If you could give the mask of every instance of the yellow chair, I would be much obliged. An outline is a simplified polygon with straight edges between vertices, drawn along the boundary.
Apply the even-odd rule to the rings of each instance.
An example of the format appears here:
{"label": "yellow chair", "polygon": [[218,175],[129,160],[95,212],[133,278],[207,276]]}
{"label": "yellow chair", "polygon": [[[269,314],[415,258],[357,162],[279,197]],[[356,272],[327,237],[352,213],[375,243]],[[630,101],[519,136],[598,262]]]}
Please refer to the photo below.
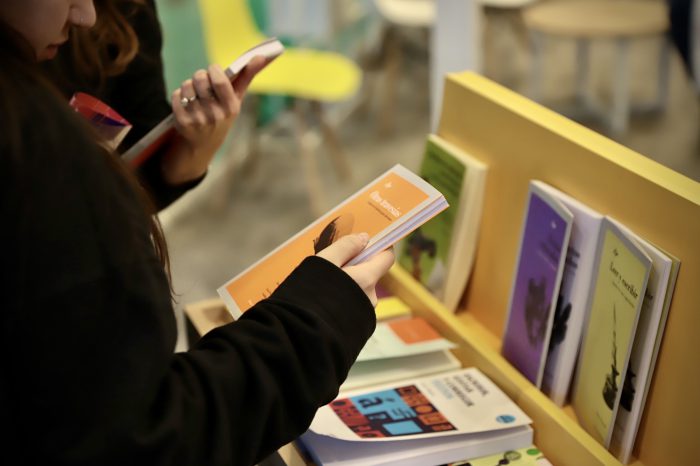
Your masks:
{"label": "yellow chair", "polygon": [[[304,48],[288,47],[283,54],[261,72],[252,82],[249,91],[258,94],[288,95],[294,98],[299,119],[297,137],[312,210],[317,215],[324,211],[321,183],[312,149],[307,142],[309,138],[304,137],[307,130],[307,117],[302,105],[307,103],[316,120],[324,138],[330,149],[334,164],[341,178],[350,178],[350,168],[341,148],[335,131],[324,116],[322,103],[338,102],[351,98],[358,90],[362,77],[360,69],[353,61],[338,53]],[[263,40],[265,36],[258,30],[246,0],[198,0],[203,24],[205,43],[210,61],[226,66],[242,53]]]}

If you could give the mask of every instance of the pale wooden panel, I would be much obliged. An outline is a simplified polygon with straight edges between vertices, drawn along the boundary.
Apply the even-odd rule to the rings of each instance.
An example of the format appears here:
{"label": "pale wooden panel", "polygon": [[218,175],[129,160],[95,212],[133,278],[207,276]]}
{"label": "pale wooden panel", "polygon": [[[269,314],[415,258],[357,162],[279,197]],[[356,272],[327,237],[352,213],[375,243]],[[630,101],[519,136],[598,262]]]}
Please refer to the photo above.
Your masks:
{"label": "pale wooden panel", "polygon": [[700,418],[700,366],[695,359],[700,319],[700,184],[610,140],[554,113],[476,74],[464,73],[449,76],[446,83],[442,118],[439,131],[441,136],[489,164],[482,223],[472,279],[460,312],[460,320],[465,327],[470,319],[478,322],[498,339],[503,330],[529,179],[537,178],[556,186],[594,208],[623,222],[639,234],[680,258],[682,263],[675,294],[640,434],[638,457],[644,465],[691,464],[699,430],[695,421]]}

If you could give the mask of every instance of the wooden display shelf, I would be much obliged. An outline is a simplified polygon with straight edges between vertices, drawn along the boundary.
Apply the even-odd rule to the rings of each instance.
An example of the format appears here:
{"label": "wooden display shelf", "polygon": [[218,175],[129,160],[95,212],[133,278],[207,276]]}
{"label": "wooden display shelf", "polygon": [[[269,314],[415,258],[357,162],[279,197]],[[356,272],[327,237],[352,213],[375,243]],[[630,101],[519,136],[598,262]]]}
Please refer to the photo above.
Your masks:
{"label": "wooden display shelf", "polygon": [[[700,318],[700,184],[571,121],[474,73],[462,73],[447,76],[439,135],[489,165],[476,257],[468,288],[457,312],[452,314],[405,271],[396,265],[381,282],[388,290],[405,301],[415,313],[429,321],[441,333],[460,345],[454,352],[465,367],[478,367],[507,393],[534,421],[535,443],[555,466],[621,465],[619,461],[580,427],[571,407],[559,408],[500,355],[501,337],[504,328],[529,179],[541,179],[605,214],[611,215],[648,240],[682,260],[676,288],[636,444],[634,466],[694,465],[700,415],[700,366],[695,358],[699,340]],[[196,303],[184,310],[191,318],[212,320],[205,325],[223,324],[227,317],[220,301]]]}
{"label": "wooden display shelf", "polygon": [[456,353],[465,366],[477,366],[500,386],[534,419],[535,443],[555,465],[620,465],[618,461],[579,426],[570,407],[558,408],[500,355],[500,338],[504,328],[529,180],[540,179],[564,191],[602,213],[610,215],[650,241],[681,259],[681,267],[665,332],[635,448],[636,466],[659,466],[694,463],[700,415],[700,366],[695,359],[700,319],[700,184],[610,140],[476,74],[467,72],[447,76],[439,135],[489,165],[476,257],[468,289],[456,314],[451,314],[404,271],[395,266],[384,281],[386,287],[460,346]]}

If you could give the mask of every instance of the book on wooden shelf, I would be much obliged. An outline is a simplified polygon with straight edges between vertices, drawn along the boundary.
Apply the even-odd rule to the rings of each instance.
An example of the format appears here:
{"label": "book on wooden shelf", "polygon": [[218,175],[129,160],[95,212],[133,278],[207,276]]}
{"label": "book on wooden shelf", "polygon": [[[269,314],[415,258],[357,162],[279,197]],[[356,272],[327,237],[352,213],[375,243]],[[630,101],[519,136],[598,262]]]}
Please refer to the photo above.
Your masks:
{"label": "book on wooden shelf", "polygon": [[605,447],[609,447],[639,316],[652,264],[651,260],[634,238],[609,219],[604,218],[596,254],[595,277],[590,292],[589,306],[572,394],[572,404],[580,424],[591,436]]}
{"label": "book on wooden shelf", "polygon": [[504,465],[513,466],[552,466],[551,462],[549,462],[541,451],[535,445],[531,445],[527,447],[500,452],[495,454],[476,458],[465,458],[464,460],[442,465],[440,466],[500,466]]}
{"label": "book on wooden shelf", "polygon": [[373,334],[365,345],[351,369],[346,380],[340,388],[341,392],[398,380],[442,372],[460,367],[459,360],[449,351],[457,345],[442,337],[430,324],[420,317],[408,317],[378,323]]}
{"label": "book on wooden shelf", "polygon": [[[137,167],[142,164],[161,147],[168,142],[175,134],[175,115],[171,113],[145,135],[122,155],[123,160],[133,166]],[[257,56],[261,56],[268,59],[267,65],[284,51],[284,46],[278,39],[273,37],[265,40],[254,46],[235,59],[224,71],[229,80],[233,82],[239,74],[251,60]]]}
{"label": "book on wooden shelf", "polygon": [[370,238],[367,247],[346,265],[357,264],[388,248],[449,206],[441,193],[421,178],[401,165],[397,164],[255,263],[227,282],[217,290],[233,317],[237,318],[257,302],[268,297],[305,257],[314,255],[341,237],[348,234],[366,232]]}
{"label": "book on wooden shelf", "polygon": [[644,408],[667,318],[680,266],[680,260],[657,247],[613,219],[610,219],[637,243],[651,259],[652,264],[635,334],[628,366],[622,387],[619,407],[615,419],[610,446],[610,450],[624,465],[630,462],[637,432]]}
{"label": "book on wooden shelf", "polygon": [[502,355],[537,387],[541,385],[558,294],[564,267],[573,218],[573,214],[555,197],[536,183],[530,181],[520,240],[519,250],[509,304],[508,315],[503,338]]}
{"label": "book on wooden shelf", "polygon": [[402,242],[398,262],[439,299],[452,311],[456,310],[467,283],[474,259],[480,222],[487,169],[485,164],[437,135],[429,134],[418,174],[443,193],[451,207],[414,232]]}
{"label": "book on wooden shelf", "polygon": [[307,433],[300,438],[301,443],[318,466],[413,466],[449,463],[469,457],[477,457],[530,446],[533,438],[530,418],[489,379],[475,368],[457,370],[426,377],[408,379],[367,389],[343,393],[337,399],[318,410]]}
{"label": "book on wooden shelf", "polygon": [[567,401],[581,338],[581,330],[584,324],[588,297],[594,274],[594,261],[603,215],[570,196],[541,181],[534,181],[538,186],[560,201],[573,215],[573,220],[564,269],[557,299],[541,389],[559,406],[563,406]]}

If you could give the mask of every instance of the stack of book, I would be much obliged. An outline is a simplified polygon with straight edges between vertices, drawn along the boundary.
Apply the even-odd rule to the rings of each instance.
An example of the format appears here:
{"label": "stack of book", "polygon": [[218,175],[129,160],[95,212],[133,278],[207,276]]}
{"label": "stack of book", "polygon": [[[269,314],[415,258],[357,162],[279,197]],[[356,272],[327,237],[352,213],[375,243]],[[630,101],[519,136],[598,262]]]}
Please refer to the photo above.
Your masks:
{"label": "stack of book", "polygon": [[474,367],[446,372],[426,377],[409,379],[356,391],[344,392],[336,400],[318,410],[308,432],[299,440],[317,466],[418,466],[450,463],[525,447],[532,445],[533,435],[530,418],[494,384]]}

